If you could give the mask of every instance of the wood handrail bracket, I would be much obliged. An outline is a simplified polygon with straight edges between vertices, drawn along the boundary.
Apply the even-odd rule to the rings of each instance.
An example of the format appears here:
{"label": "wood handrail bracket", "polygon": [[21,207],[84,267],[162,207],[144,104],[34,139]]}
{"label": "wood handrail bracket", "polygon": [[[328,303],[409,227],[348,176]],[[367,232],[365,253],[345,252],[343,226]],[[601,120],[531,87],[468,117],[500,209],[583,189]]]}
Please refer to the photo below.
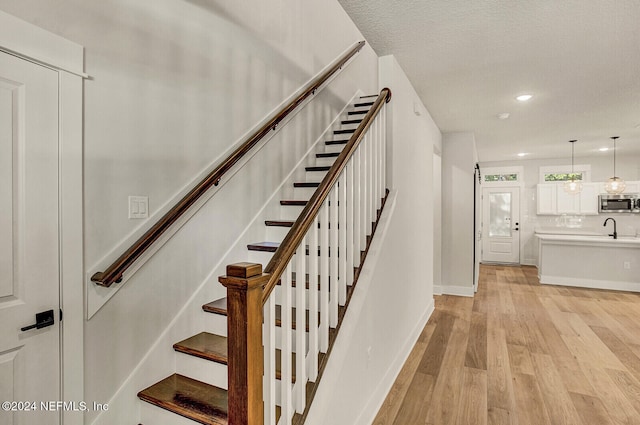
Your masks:
{"label": "wood handrail bracket", "polygon": [[103,272],[97,272],[91,277],[91,281],[101,286],[108,287],[114,283],[121,281],[124,272],[155,242],[192,206],[213,186],[217,186],[223,176],[270,132],[275,131],[279,124],[308,98],[316,94],[317,90],[347,63],[365,45],[365,41],[360,41],[329,69],[309,84],[303,92],[285,106],[244,142],[190,191],[154,225],[146,232],[128,249]]}
{"label": "wood handrail bracket", "polygon": [[295,222],[272,257],[265,269],[265,273],[271,275],[263,291],[263,304],[265,303],[276,286],[282,274],[317,215],[320,209],[350,158],[356,150],[384,104],[390,101],[392,94],[390,88],[383,88],[368,112],[351,137],[349,141],[335,161]]}

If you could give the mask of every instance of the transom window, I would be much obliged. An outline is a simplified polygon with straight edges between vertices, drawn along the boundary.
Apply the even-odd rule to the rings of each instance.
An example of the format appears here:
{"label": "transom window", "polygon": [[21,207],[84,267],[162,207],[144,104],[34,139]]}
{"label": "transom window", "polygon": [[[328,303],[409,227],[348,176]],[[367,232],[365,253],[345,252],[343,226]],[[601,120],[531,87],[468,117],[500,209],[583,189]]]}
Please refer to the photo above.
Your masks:
{"label": "transom window", "polygon": [[572,168],[570,164],[566,165],[546,166],[539,167],[539,183],[563,182],[572,179],[585,182],[590,182],[590,176],[591,166],[587,164],[579,165],[575,165],[572,173]]}
{"label": "transom window", "polygon": [[523,167],[519,166],[509,166],[507,167],[480,167],[482,178],[482,185],[486,187],[521,186],[524,179]]}
{"label": "transom window", "polygon": [[544,173],[544,181],[547,182],[563,181],[574,180],[583,180],[583,175],[582,171],[577,173]]}
{"label": "transom window", "polygon": [[518,174],[514,173],[510,173],[508,174],[488,174],[484,176],[484,181],[487,182],[514,181],[518,181]]}

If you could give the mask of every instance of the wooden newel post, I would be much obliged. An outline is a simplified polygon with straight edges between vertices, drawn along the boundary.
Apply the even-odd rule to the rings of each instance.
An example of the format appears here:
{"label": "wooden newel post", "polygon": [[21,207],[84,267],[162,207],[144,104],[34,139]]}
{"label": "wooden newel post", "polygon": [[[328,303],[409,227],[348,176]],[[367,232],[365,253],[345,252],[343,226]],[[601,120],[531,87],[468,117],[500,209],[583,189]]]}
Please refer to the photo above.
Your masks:
{"label": "wooden newel post", "polygon": [[228,421],[229,425],[262,425],[264,416],[263,401],[263,356],[262,333],[263,314],[262,303],[263,288],[270,276],[262,273],[262,265],[253,263],[235,263],[227,266],[227,275],[219,277],[219,281],[227,288],[228,340]]}

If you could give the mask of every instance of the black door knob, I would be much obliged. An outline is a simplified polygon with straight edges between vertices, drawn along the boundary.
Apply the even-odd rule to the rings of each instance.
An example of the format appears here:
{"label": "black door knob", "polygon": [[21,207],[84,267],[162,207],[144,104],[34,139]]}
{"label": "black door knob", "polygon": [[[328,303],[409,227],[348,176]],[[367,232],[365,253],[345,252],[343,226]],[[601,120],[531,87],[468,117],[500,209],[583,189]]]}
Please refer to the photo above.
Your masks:
{"label": "black door knob", "polygon": [[36,328],[39,329],[50,326],[54,324],[54,310],[47,310],[49,311],[41,312],[36,314],[36,323],[25,327],[21,327],[21,331],[25,331]]}

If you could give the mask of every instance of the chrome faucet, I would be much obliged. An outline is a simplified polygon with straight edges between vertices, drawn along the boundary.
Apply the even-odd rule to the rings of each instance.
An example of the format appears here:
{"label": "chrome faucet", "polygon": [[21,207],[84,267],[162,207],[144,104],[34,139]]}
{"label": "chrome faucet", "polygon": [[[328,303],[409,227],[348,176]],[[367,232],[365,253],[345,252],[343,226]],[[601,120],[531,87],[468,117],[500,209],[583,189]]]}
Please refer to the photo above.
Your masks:
{"label": "chrome faucet", "polygon": [[603,225],[604,226],[606,227],[608,221],[611,220],[613,221],[614,230],[613,233],[608,235],[613,237],[613,239],[617,239],[617,231],[616,222],[614,218],[609,217],[609,218],[606,219]]}

